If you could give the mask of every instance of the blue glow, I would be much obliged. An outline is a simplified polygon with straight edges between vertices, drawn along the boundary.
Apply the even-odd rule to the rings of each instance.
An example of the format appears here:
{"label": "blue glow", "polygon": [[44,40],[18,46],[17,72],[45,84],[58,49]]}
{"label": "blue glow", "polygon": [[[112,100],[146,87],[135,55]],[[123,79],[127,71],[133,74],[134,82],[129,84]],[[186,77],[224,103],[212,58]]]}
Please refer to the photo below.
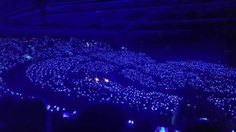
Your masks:
{"label": "blue glow", "polygon": [[97,76],[95,79],[96,83],[100,82],[99,81],[99,78]]}
{"label": "blue glow", "polygon": [[104,81],[107,83],[109,83],[109,79],[105,78],[104,77]]}
{"label": "blue glow", "polygon": [[55,109],[58,111],[61,109],[58,107]]}
{"label": "blue glow", "polygon": [[73,111],[73,114],[77,114],[77,111]]}
{"label": "blue glow", "polygon": [[25,53],[24,58],[28,60],[32,60],[33,58],[33,57],[27,54],[26,55]]}
{"label": "blue glow", "polygon": [[128,124],[133,125],[134,123],[134,121],[132,120],[128,120]]}
{"label": "blue glow", "polygon": [[156,132],[168,132],[168,128],[162,127],[157,127],[155,131]]}
{"label": "blue glow", "polygon": [[63,118],[70,118],[70,114],[68,112],[64,112],[63,114]]}
{"label": "blue glow", "polygon": [[49,110],[50,109],[50,105],[46,105],[46,109]]}
{"label": "blue glow", "polygon": [[200,120],[198,121],[208,121],[208,118],[202,117],[198,119]]}
{"label": "blue glow", "polygon": [[161,127],[160,130],[160,132],[167,132],[165,128],[166,127]]}

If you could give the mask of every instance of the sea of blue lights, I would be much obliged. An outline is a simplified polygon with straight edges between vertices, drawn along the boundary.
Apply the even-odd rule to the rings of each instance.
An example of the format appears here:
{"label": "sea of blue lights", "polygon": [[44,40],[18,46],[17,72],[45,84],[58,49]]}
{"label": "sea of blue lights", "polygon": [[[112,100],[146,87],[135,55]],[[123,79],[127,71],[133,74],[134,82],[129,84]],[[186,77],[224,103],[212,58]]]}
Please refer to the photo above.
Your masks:
{"label": "sea of blue lights", "polygon": [[[101,43],[93,40],[89,41],[74,38],[66,39],[58,39],[46,37],[42,38],[21,39],[9,38],[0,39],[0,94],[15,96],[22,98],[32,98],[37,97],[37,93],[25,96],[25,93],[19,89],[14,89],[9,88],[4,80],[4,75],[16,66],[23,64],[27,64],[26,75],[30,82],[42,91],[46,91],[51,94],[67,96],[76,100],[85,99],[89,102],[100,104],[101,103],[109,103],[121,105],[134,110],[143,111],[152,111],[169,118],[176,112],[184,97],[177,91],[184,90],[187,86],[203,94],[208,102],[215,105],[218,109],[234,119],[236,119],[236,96],[236,69],[220,64],[215,64],[199,61],[174,61],[158,62],[144,53],[133,52],[122,48],[119,50],[111,49],[108,44]],[[53,112],[62,112],[64,118],[69,118],[70,116],[77,115],[78,111],[72,109],[69,113],[64,106],[60,106],[47,104],[47,110]],[[135,123],[131,121],[127,123]]]}

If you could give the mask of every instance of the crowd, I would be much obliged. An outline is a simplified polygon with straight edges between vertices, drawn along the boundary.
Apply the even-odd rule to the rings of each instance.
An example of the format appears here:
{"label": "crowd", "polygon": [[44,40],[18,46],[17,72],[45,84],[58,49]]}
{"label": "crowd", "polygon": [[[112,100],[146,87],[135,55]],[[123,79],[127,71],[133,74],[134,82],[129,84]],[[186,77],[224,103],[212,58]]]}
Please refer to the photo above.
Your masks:
{"label": "crowd", "polygon": [[[216,64],[199,61],[173,61],[159,62],[153,59],[146,54],[129,51],[125,49],[116,50],[111,48],[108,44],[101,43],[93,40],[91,41],[81,40],[76,38],[60,39],[46,37],[42,38],[25,38],[21,39],[9,38],[0,38],[0,94],[15,96],[22,98],[26,98],[20,89],[15,91],[8,87],[4,79],[4,75],[13,68],[21,64],[27,64],[26,75],[33,85],[39,87],[43,91],[47,91],[52,94],[64,95],[76,99],[84,98],[89,102],[98,103],[110,103],[122,105],[140,111],[153,111],[169,118],[176,112],[184,97],[176,91],[184,91],[186,87],[190,87],[194,90],[206,96],[208,102],[213,104],[227,115],[231,115],[235,120],[236,116],[235,112],[236,76],[236,69],[220,64]],[[46,108],[50,111],[65,111],[66,108],[48,104]],[[29,98],[37,96],[37,92]],[[76,113],[75,110],[70,113]]]}

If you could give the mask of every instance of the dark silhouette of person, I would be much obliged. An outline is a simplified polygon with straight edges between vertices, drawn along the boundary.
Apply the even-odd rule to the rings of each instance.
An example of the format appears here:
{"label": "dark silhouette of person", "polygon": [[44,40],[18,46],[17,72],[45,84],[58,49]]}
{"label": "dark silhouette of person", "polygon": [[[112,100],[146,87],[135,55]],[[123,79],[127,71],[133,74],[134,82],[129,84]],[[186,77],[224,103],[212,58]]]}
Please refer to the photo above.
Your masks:
{"label": "dark silhouette of person", "polygon": [[20,100],[18,100],[10,98],[1,98],[0,101],[0,131],[7,132],[47,132],[47,128],[48,122],[47,117],[47,113],[46,109],[44,105],[41,101],[28,99]]}

